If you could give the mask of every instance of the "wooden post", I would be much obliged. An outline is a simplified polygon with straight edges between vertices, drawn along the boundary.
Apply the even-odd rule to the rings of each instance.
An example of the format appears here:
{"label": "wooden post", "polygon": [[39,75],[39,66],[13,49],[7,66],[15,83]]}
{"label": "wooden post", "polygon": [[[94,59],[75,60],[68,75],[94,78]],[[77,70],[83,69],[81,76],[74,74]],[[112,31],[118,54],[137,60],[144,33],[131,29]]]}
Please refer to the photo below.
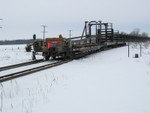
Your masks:
{"label": "wooden post", "polygon": [[3,103],[3,93],[1,91],[1,103],[0,110],[2,113]]}
{"label": "wooden post", "polygon": [[140,58],[142,55],[142,47],[140,43]]}
{"label": "wooden post", "polygon": [[128,58],[130,56],[130,52],[129,41],[128,44]]}

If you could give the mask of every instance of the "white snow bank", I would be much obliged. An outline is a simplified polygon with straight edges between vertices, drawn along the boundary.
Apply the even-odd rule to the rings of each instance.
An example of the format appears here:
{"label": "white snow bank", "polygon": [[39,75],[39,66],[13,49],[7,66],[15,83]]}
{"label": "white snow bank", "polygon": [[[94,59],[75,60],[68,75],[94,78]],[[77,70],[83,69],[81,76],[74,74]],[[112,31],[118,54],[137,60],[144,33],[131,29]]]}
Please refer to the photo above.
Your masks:
{"label": "white snow bank", "polygon": [[[32,53],[30,52],[26,52],[25,47],[27,45],[0,45],[0,67],[9,65],[14,64],[21,63],[23,62],[32,61]],[[39,56],[36,58],[40,59],[43,57]]]}

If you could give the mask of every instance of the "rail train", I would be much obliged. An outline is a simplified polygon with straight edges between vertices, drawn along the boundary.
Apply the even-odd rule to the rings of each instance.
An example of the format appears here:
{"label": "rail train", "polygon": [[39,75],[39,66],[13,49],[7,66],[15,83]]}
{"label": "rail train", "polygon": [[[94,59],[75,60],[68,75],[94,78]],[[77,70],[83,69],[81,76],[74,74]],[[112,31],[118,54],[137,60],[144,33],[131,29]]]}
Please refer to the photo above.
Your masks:
{"label": "rail train", "polygon": [[127,44],[125,43],[129,38],[130,40],[129,35],[121,34],[114,32],[113,26],[112,23],[104,23],[100,21],[85,21],[85,23],[83,31],[81,36],[69,38],[66,38],[61,35],[58,36],[60,37],[50,38],[46,38],[43,40],[34,40],[33,43],[32,59],[35,60],[36,58],[36,54],[39,52],[41,52],[45,60],[49,60],[50,58],[54,59],[59,58],[65,59],[69,58],[73,58],[88,54],[96,51],[102,50],[106,48],[111,48],[121,46],[123,46]]}

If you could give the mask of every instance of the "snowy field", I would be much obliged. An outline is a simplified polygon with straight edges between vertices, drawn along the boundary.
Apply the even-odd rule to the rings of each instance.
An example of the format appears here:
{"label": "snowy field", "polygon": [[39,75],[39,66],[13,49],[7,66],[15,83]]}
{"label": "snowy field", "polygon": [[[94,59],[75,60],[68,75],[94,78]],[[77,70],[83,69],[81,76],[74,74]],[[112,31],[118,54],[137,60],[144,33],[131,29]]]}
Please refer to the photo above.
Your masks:
{"label": "snowy field", "polygon": [[[72,62],[59,66],[39,72],[25,76],[9,81],[0,84],[0,113],[150,113],[150,48],[142,48],[142,57],[138,58],[134,58],[134,54],[137,53],[139,54],[139,46],[130,46],[130,57],[128,58],[127,46],[119,48],[105,51],[94,54],[78,60],[73,60]],[[31,54],[24,51],[25,45],[16,45],[14,46],[0,46],[0,66],[8,65],[27,61],[31,61]]]}

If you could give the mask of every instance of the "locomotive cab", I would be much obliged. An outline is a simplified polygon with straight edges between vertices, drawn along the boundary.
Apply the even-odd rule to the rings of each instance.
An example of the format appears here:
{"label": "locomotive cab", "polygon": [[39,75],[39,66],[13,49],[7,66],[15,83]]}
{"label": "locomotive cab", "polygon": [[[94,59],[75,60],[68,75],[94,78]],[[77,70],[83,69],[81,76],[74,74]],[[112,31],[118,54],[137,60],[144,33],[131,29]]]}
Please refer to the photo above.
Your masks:
{"label": "locomotive cab", "polygon": [[46,38],[46,45],[48,49],[48,51],[47,55],[50,57],[51,56],[54,60],[56,57],[60,57],[64,58],[69,57],[69,55],[71,52],[71,47],[72,49],[71,42],[69,39],[63,38],[60,34],[59,38]]}
{"label": "locomotive cab", "polygon": [[44,40],[38,40],[34,41],[33,48],[34,46],[34,51],[33,55],[34,54],[37,52],[42,52],[42,54],[45,60],[49,60],[49,59],[51,56],[54,60],[57,57],[67,58],[70,57],[70,53],[72,52],[72,45],[70,40],[62,37],[62,35],[58,35],[60,36],[57,38],[47,38],[43,41]]}

